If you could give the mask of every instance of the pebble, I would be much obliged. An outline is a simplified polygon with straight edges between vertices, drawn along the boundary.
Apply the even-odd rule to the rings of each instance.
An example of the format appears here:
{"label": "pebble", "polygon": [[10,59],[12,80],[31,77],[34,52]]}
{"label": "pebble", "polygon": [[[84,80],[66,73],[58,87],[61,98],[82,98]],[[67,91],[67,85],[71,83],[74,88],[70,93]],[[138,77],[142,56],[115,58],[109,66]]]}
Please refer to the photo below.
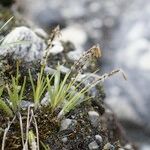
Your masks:
{"label": "pebble", "polygon": [[60,65],[59,67],[61,72],[65,74],[70,72],[70,69],[64,66],[65,65]]}
{"label": "pebble", "polygon": [[69,26],[61,31],[62,35],[63,35],[61,39],[63,41],[69,41],[73,43],[76,47],[81,47],[86,43],[87,39],[87,35],[83,28],[77,25],[72,25],[74,26]]}
{"label": "pebble", "polygon": [[73,51],[68,52],[67,55],[68,59],[73,62],[77,60],[82,56],[83,52],[84,52],[82,48],[78,48],[80,49],[77,49]]}
{"label": "pebble", "polygon": [[65,137],[63,139],[62,137],[62,142],[65,143],[69,140],[67,139],[69,138]]}
{"label": "pebble", "polygon": [[100,143],[102,143],[103,140],[101,136],[99,135],[95,135],[95,139]]}
{"label": "pebble", "polygon": [[61,122],[60,132],[61,131],[66,130],[70,128],[70,129],[74,130],[73,129],[77,123],[77,121],[72,119],[63,119]]}
{"label": "pebble", "polygon": [[29,101],[22,100],[21,103],[21,108],[25,110],[25,108],[26,110],[29,106],[34,107],[34,103]]}
{"label": "pebble", "polygon": [[108,143],[106,144],[105,145],[103,149],[104,150],[115,150],[115,148],[112,144]]}
{"label": "pebble", "polygon": [[53,46],[50,50],[50,52],[49,50],[50,54],[56,55],[63,52],[64,49],[62,45],[59,41],[54,41],[52,42]]}
{"label": "pebble", "polygon": [[97,141],[92,141],[94,142],[91,142],[88,146],[90,150],[96,150],[100,147],[99,146],[96,142]]}
{"label": "pebble", "polygon": [[36,34],[42,38],[47,39],[48,38],[48,34],[41,28],[35,28],[34,31]]}
{"label": "pebble", "polygon": [[95,127],[97,127],[99,125],[100,117],[99,119],[99,114],[95,111],[89,111],[88,113],[91,124]]}
{"label": "pebble", "polygon": [[123,147],[127,150],[133,150],[132,145],[128,144],[127,144]]}
{"label": "pebble", "polygon": [[46,106],[50,103],[50,99],[49,92],[47,92],[44,97],[41,101],[41,105]]}
{"label": "pebble", "polygon": [[5,38],[1,45],[0,50],[0,55],[5,55],[9,53],[11,54],[12,53],[14,58],[24,58],[24,60],[29,61],[27,62],[37,59],[41,59],[43,56],[43,51],[46,47],[46,45],[43,39],[39,37],[30,29],[24,26],[20,26],[22,27],[17,27],[8,34]]}

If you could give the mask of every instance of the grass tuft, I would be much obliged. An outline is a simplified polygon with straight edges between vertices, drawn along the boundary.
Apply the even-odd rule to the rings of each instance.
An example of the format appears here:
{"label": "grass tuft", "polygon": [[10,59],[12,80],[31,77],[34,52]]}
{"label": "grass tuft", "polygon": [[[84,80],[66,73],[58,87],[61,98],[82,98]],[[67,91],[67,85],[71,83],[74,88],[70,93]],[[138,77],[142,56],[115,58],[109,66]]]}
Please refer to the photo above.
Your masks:
{"label": "grass tuft", "polygon": [[44,66],[41,67],[41,72],[39,73],[38,74],[37,80],[35,85],[33,79],[30,69],[29,71],[29,75],[32,87],[34,100],[35,108],[36,110],[37,108],[40,104],[42,95],[45,93],[47,86],[46,77],[44,75]]}
{"label": "grass tuft", "polygon": [[16,77],[13,77],[12,75],[12,82],[10,86],[7,84],[6,86],[9,98],[9,100],[11,103],[11,105],[10,105],[13,111],[16,112],[20,110],[20,108],[21,102],[24,97],[23,93],[24,95],[24,93],[26,81],[26,77],[24,77],[24,80],[22,85],[19,85],[19,77],[20,79],[19,72],[19,66],[17,61],[17,68]]}

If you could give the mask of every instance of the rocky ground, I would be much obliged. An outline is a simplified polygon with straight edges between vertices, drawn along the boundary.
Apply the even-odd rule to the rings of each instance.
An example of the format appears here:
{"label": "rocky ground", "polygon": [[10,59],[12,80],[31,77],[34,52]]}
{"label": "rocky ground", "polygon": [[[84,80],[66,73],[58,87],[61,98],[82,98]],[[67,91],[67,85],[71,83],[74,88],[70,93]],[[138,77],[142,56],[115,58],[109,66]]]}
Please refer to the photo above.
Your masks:
{"label": "rocky ground", "polygon": [[[49,113],[45,107],[41,108],[39,111],[35,112],[35,117],[37,121],[39,129],[39,135],[40,139],[43,143],[48,145],[50,149],[59,150],[61,149],[66,150],[77,149],[81,150],[85,149],[94,150],[98,149],[109,150],[119,149],[120,150],[129,150],[136,149],[129,140],[120,124],[117,120],[116,117],[108,106],[105,105],[104,100],[105,95],[103,89],[101,85],[98,85],[92,93],[94,97],[91,101],[82,103],[82,104],[72,111],[69,112],[63,119],[59,120]],[[36,27],[32,24],[28,24],[25,19],[20,16],[17,12],[14,12],[13,7],[11,12],[11,10],[0,6],[3,13],[1,13],[1,25],[10,18],[13,14],[15,17],[13,24],[8,26],[9,28],[0,33],[1,38],[5,37],[0,46],[1,64],[1,84],[4,84],[5,82],[9,83],[11,74],[15,74],[16,67],[14,66],[16,58],[21,60],[20,68],[21,76],[26,75],[28,68],[32,69],[32,72],[36,75],[39,68],[39,61],[42,57],[47,44],[46,45],[47,34],[43,30]],[[83,51],[83,47],[81,46],[86,38],[86,33],[78,30],[79,35],[85,38],[81,38],[82,40],[77,39],[79,38],[72,39],[75,43],[75,47],[71,42],[55,41],[53,44],[50,57],[48,59],[48,67],[46,71],[52,71],[56,66],[58,62],[63,66],[61,70],[63,74],[66,72]],[[6,149],[21,149],[21,140],[19,128],[19,122],[17,119],[12,125],[8,133],[6,141]],[[3,132],[7,125],[8,118],[4,116],[3,112],[1,112],[0,122],[0,126],[1,130],[0,135],[2,141]],[[27,112],[25,109],[22,113],[23,119],[23,126],[25,126],[24,121],[26,121]],[[70,37],[67,30],[62,30],[62,38],[65,32],[65,39]],[[23,40],[31,41],[30,43],[26,43],[12,44],[11,43],[17,42]],[[32,103],[27,100],[23,101],[22,107],[27,107],[25,106]],[[92,67],[87,68],[87,72],[94,69],[96,67],[92,65]],[[28,97],[28,93],[26,93]],[[30,93],[30,87],[29,90]]]}
{"label": "rocky ground", "polygon": [[[36,5],[33,1],[27,0],[21,2],[19,5],[22,12],[25,16],[33,20],[39,25],[47,29],[54,24],[61,24],[61,26],[66,28],[62,31],[67,39],[67,35],[73,34],[75,36],[69,36],[69,39],[75,42],[79,50],[89,45],[94,42],[99,42],[103,50],[103,56],[99,63],[103,63],[102,71],[105,72],[110,69],[117,68],[122,68],[128,76],[128,82],[120,81],[117,77],[110,81],[105,83],[107,97],[106,98],[107,103],[115,112],[131,134],[131,138],[141,144],[142,140],[144,144],[149,145],[149,121],[149,97],[150,97],[148,89],[150,83],[149,74],[149,11],[149,0],[140,1],[142,0],[109,0],[105,1],[99,0],[78,0],[74,1],[68,0],[61,1],[57,0],[53,1],[36,1]],[[141,133],[136,139],[137,131]],[[76,35],[78,30],[80,36]]]}

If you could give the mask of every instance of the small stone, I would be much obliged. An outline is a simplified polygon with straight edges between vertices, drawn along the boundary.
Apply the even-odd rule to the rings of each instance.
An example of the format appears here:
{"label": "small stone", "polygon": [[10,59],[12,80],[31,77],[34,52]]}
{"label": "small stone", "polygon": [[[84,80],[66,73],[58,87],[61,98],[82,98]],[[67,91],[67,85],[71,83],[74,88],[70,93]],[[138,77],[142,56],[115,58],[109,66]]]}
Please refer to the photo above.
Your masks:
{"label": "small stone", "polygon": [[59,66],[61,72],[65,74],[70,72],[70,69],[62,65]]}
{"label": "small stone", "polygon": [[65,41],[69,41],[73,43],[73,45],[74,43],[76,47],[80,47],[84,45],[87,40],[87,35],[83,28],[77,25],[73,25],[75,26],[69,26],[61,31],[61,32],[63,36],[61,37],[62,39],[60,40]]}
{"label": "small stone", "polygon": [[50,99],[49,92],[47,92],[44,97],[41,101],[41,105],[46,106],[48,106],[49,102],[50,104]]}
{"label": "small stone", "polygon": [[78,50],[71,51],[67,53],[67,56],[69,60],[73,62],[79,59],[82,55],[84,51],[81,49],[76,49]]}
{"label": "small stone", "polygon": [[46,65],[44,72],[45,70],[46,74],[54,75],[52,74],[54,74],[56,70],[47,66]]}
{"label": "small stone", "polygon": [[65,143],[69,140],[67,139],[69,138],[65,137],[63,139],[62,137],[62,142]]}
{"label": "small stone", "polygon": [[26,110],[29,106],[34,107],[34,103],[29,101],[22,100],[21,103],[21,108],[25,110],[25,108]]}
{"label": "small stone", "polygon": [[106,144],[105,145],[103,149],[104,150],[114,150],[115,148],[112,144],[108,143]]}
{"label": "small stone", "polygon": [[50,50],[49,52],[54,55],[56,55],[63,52],[64,49],[62,45],[59,41],[54,41],[52,42],[53,46]]}
{"label": "small stone", "polygon": [[123,147],[127,150],[133,150],[132,145],[128,144],[127,144]]}
{"label": "small stone", "polygon": [[96,142],[97,141],[92,141],[94,142],[91,142],[88,146],[90,150],[98,150],[99,146]]}
{"label": "small stone", "polygon": [[36,34],[42,38],[47,39],[48,38],[48,34],[41,28],[37,28],[35,29],[34,30],[34,31]]}
{"label": "small stone", "polygon": [[95,127],[97,127],[99,125],[100,117],[99,119],[99,114],[95,111],[89,111],[88,113],[91,124]]}
{"label": "small stone", "polygon": [[73,129],[75,126],[77,122],[76,120],[70,119],[63,119],[61,122],[61,124],[60,131],[65,130],[67,130],[69,128],[73,130]]}
{"label": "small stone", "polygon": [[102,143],[103,140],[101,136],[99,135],[95,135],[95,139],[99,142]]}

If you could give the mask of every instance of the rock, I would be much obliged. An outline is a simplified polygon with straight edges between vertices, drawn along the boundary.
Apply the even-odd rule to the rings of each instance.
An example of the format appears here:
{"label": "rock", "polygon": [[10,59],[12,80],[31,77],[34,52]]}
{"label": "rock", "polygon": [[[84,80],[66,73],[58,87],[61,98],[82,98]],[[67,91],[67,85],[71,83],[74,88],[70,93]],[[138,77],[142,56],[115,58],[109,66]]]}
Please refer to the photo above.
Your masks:
{"label": "rock", "polygon": [[69,41],[73,43],[77,48],[80,47],[81,47],[86,43],[87,39],[87,35],[85,31],[84,31],[82,27],[78,26],[74,26],[76,25],[72,26],[69,26],[61,31],[62,35],[63,35],[61,39],[63,41],[67,41],[65,42]]}
{"label": "rock", "polygon": [[62,142],[65,143],[69,140],[67,139],[69,138],[65,137],[63,139],[62,137]]}
{"label": "rock", "polygon": [[68,59],[72,61],[73,62],[77,60],[82,56],[83,52],[84,52],[82,48],[78,49],[77,49],[73,51],[68,52],[67,55]]}
{"label": "rock", "polygon": [[63,52],[64,49],[62,45],[59,41],[54,41],[52,42],[53,46],[50,50],[49,52],[54,55],[56,55]]}
{"label": "rock", "polygon": [[101,136],[99,135],[95,135],[95,137],[96,141],[100,143],[101,144],[103,140]]}
{"label": "rock", "polygon": [[115,150],[114,146],[112,144],[108,143],[104,146],[103,150]]}
{"label": "rock", "polygon": [[95,142],[97,141],[92,141],[94,142],[91,142],[88,146],[90,150],[98,150],[99,149],[99,145]]}
{"label": "rock", "polygon": [[76,120],[70,119],[65,119],[61,121],[61,125],[60,130],[61,131],[69,129],[74,130],[72,129],[76,126],[77,122]]}
{"label": "rock", "polygon": [[54,75],[52,74],[54,74],[56,70],[47,66],[46,65],[44,72],[45,70],[46,74]]}
{"label": "rock", "polygon": [[22,100],[21,103],[21,107],[22,109],[26,109],[30,106],[33,106],[34,108],[34,103],[30,101],[28,101]]}
{"label": "rock", "polygon": [[131,144],[126,144],[124,147],[124,149],[129,150],[134,150]]}
{"label": "rock", "polygon": [[37,35],[41,37],[41,38],[48,39],[48,34],[41,28],[35,28],[34,31]]}
{"label": "rock", "polygon": [[50,103],[50,99],[49,92],[47,92],[44,97],[41,101],[41,105],[46,106]]}
{"label": "rock", "polygon": [[90,121],[93,126],[93,127],[97,127],[99,124],[100,118],[99,114],[95,111],[89,111],[88,113]]}
{"label": "rock", "polygon": [[65,74],[70,72],[70,69],[64,66],[65,65],[60,65],[60,71]]}
{"label": "rock", "polygon": [[45,45],[44,40],[39,37],[30,29],[24,26],[20,27],[18,27],[16,28],[7,35],[1,45],[0,50],[0,55],[6,55],[8,53],[13,54],[14,58],[22,58],[27,61],[31,61],[33,60],[42,58],[43,54],[43,51],[46,47],[46,43]]}

